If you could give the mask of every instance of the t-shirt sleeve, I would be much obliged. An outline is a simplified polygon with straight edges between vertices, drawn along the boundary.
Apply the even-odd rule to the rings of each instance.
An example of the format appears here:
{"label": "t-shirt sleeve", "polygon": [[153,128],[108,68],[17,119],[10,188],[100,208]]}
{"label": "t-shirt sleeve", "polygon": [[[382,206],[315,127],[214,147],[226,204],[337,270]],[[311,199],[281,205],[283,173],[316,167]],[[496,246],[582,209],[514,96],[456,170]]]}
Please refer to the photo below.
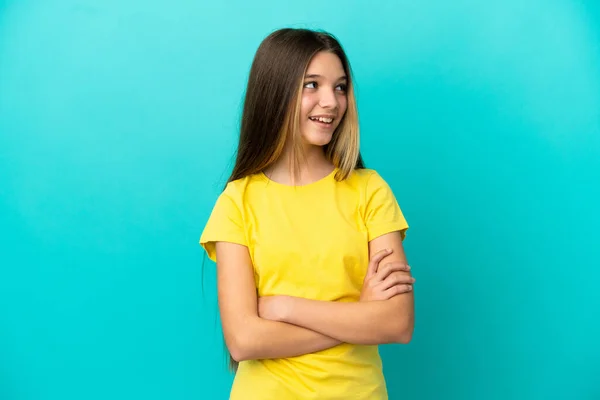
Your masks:
{"label": "t-shirt sleeve", "polygon": [[228,194],[224,192],[218,198],[200,238],[200,244],[205,250],[208,256],[211,260],[216,262],[216,248],[215,243],[219,241],[235,243],[247,246],[246,238],[241,211],[234,201]]}
{"label": "t-shirt sleeve", "polygon": [[400,231],[403,241],[409,226],[391,189],[387,183],[376,171],[368,178],[366,189],[366,201],[365,222],[368,234],[369,241],[382,235],[395,231]]}

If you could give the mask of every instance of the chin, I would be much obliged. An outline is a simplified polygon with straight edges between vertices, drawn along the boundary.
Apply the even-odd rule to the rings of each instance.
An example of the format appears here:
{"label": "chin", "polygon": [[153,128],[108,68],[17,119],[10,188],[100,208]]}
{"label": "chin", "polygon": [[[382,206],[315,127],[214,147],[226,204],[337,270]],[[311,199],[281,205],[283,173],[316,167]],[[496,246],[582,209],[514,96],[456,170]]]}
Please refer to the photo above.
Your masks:
{"label": "chin", "polygon": [[325,146],[330,143],[332,139],[332,135],[330,134],[316,133],[310,133],[307,135],[303,135],[303,140],[307,145],[314,146],[321,146],[319,147]]}

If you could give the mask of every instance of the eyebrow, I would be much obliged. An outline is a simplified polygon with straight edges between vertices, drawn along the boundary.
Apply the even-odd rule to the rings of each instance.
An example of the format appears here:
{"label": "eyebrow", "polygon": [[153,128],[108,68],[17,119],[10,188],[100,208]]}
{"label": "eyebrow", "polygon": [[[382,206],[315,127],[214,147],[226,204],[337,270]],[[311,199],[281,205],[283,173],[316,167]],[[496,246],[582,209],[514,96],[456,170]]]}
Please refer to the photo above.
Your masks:
{"label": "eyebrow", "polygon": [[[307,78],[322,78],[322,76],[318,74],[309,74],[305,76],[305,80]],[[347,80],[347,76],[346,75],[344,75],[340,77],[335,81]]]}

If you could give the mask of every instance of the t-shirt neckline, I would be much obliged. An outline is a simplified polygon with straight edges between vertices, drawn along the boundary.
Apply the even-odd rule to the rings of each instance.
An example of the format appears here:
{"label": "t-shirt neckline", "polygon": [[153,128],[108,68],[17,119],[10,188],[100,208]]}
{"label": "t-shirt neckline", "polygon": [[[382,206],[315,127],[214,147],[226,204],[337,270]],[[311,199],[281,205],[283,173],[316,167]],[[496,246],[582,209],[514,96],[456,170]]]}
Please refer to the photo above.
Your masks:
{"label": "t-shirt neckline", "polygon": [[316,186],[322,183],[329,181],[337,172],[339,168],[334,168],[330,173],[323,177],[313,182],[307,184],[301,185],[290,185],[277,182],[271,179],[261,170],[260,175],[267,183],[286,189],[304,189]]}

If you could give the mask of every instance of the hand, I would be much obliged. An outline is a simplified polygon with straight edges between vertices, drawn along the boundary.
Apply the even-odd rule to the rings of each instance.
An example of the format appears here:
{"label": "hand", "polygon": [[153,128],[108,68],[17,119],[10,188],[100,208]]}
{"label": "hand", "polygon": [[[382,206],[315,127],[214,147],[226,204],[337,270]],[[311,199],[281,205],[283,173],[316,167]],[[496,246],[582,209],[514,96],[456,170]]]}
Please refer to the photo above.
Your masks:
{"label": "hand", "polygon": [[289,296],[279,295],[272,296],[266,296],[258,298],[258,313],[259,317],[265,319],[273,321],[283,321],[289,308],[290,298]]}
{"label": "hand", "polygon": [[379,263],[393,251],[387,248],[376,253],[371,257],[365,278],[363,282],[363,287],[361,292],[360,301],[366,301],[387,300],[399,294],[406,293],[412,291],[412,286],[415,280],[410,274],[410,266],[401,262],[395,262],[387,263],[380,267]]}

